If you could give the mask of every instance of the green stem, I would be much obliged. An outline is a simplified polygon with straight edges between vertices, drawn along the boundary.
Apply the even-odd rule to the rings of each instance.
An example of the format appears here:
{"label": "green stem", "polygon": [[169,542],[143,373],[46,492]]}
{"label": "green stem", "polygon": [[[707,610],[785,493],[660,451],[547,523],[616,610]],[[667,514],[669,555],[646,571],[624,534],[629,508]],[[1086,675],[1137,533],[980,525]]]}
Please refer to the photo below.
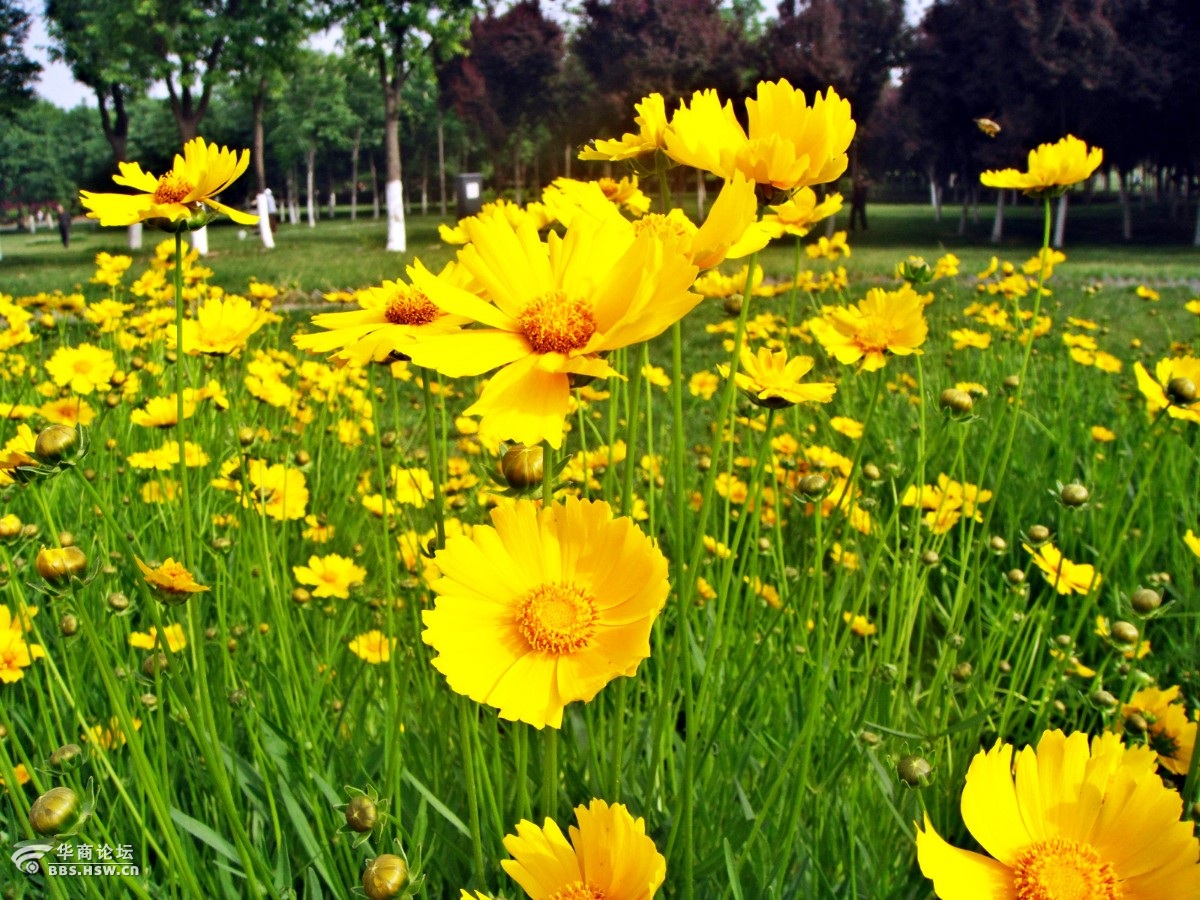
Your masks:
{"label": "green stem", "polygon": [[183,281],[183,248],[182,232],[175,233],[174,285],[176,318],[175,326],[176,340],[175,378],[177,402],[177,434],[179,449],[179,472],[181,505],[183,522],[184,566],[192,572],[195,562],[192,519],[186,460],[186,447],[187,429],[185,415],[184,388],[184,359],[183,336],[184,312]]}

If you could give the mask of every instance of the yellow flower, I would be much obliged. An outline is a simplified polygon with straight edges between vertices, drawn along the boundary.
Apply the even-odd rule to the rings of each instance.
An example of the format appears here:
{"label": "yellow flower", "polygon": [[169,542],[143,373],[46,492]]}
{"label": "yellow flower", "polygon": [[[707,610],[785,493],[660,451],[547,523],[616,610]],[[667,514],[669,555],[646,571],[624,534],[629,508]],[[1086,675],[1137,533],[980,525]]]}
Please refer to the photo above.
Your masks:
{"label": "yellow flower", "polygon": [[1090,428],[1090,433],[1093,440],[1102,443],[1113,442],[1116,438],[1116,434],[1105,426],[1095,425]]}
{"label": "yellow flower", "polygon": [[[132,453],[125,459],[129,466],[136,469],[150,469],[162,471],[168,471],[178,466],[180,459],[180,449],[178,441],[168,441],[161,447],[154,450]],[[201,446],[190,441],[185,443],[185,462],[187,467],[198,467],[206,465],[210,459]]]}
{"label": "yellow flower", "polygon": [[1146,730],[1147,746],[1156,753],[1161,766],[1176,775],[1186,776],[1195,747],[1198,727],[1197,722],[1189,720],[1183,703],[1180,697],[1180,687],[1177,685],[1167,689],[1147,688],[1137,691],[1122,708],[1121,720],[1117,729],[1118,733],[1125,728],[1128,717],[1136,713],[1141,716],[1148,726]]}
{"label": "yellow flower", "polygon": [[1161,297],[1160,293],[1157,291],[1144,285],[1139,285],[1136,289],[1135,293],[1140,298],[1151,301],[1159,301]]}
{"label": "yellow flower", "polygon": [[85,343],[75,347],[59,347],[45,364],[46,372],[59,387],[68,387],[73,393],[86,395],[98,390],[108,390],[109,381],[117,369],[112,352]]}
{"label": "yellow flower", "polygon": [[571,375],[605,377],[615,373],[602,354],[655,337],[693,308],[701,298],[688,290],[698,271],[683,254],[679,240],[644,231],[635,233],[632,224],[612,216],[599,220],[577,215],[562,238],[552,233],[544,244],[530,223],[517,228],[495,218],[465,224],[473,242],[458,253],[460,262],[485,289],[488,302],[431,273],[418,263],[409,272],[414,284],[440,308],[492,327],[421,339],[406,351],[414,363],[453,377],[477,375],[499,367],[466,414],[481,416],[481,434],[485,439],[512,440],[531,446],[544,439],[560,447],[570,402]]}
{"label": "yellow flower", "polygon": [[[178,424],[178,414],[177,395],[173,394],[166,397],[153,397],[148,399],[143,407],[132,411],[129,418],[133,424],[144,427],[168,428]],[[196,402],[195,397],[190,397],[185,389],[184,406],[183,412],[185,420],[195,414]]]}
{"label": "yellow flower", "polygon": [[697,396],[704,400],[708,400],[712,398],[720,384],[718,375],[706,370],[693,374],[689,380],[689,391],[692,396]]}
{"label": "yellow flower", "polygon": [[162,220],[176,227],[199,214],[206,219],[214,213],[224,213],[240,225],[256,225],[259,218],[228,207],[214,199],[245,171],[249,162],[249,150],[243,150],[240,156],[229,149],[205,142],[203,138],[198,137],[185,144],[183,155],[176,154],[172,170],[157,178],[143,171],[138,163],[119,162],[120,175],[114,176],[113,182],[142,192],[137,194],[104,194],[82,191],[80,197],[83,206],[89,210],[88,217],[98,219],[102,226],[125,226],[141,222],[155,224],[155,220]]}
{"label": "yellow flower", "polygon": [[864,615],[855,615],[848,611],[843,612],[843,620],[850,625],[851,631],[856,635],[862,637],[868,637],[876,634],[877,630],[876,626]]}
{"label": "yellow flower", "polygon": [[967,348],[986,349],[990,346],[992,337],[991,332],[978,332],[968,329],[958,329],[950,332],[950,337],[953,342],[953,349],[958,350]]}
{"label": "yellow flower", "polygon": [[307,566],[293,566],[293,572],[297,581],[302,584],[316,586],[312,593],[314,597],[329,597],[348,598],[351,587],[361,583],[366,577],[367,571],[348,558],[335,554],[330,554],[323,557],[311,556]]}
{"label": "yellow flower", "polygon": [[[227,355],[245,346],[252,334],[271,321],[279,321],[278,317],[257,308],[247,299],[238,295],[227,295],[220,299],[209,298],[198,308],[194,319],[186,319],[183,324],[183,350],[190,355]],[[174,330],[168,333],[167,342],[169,347],[175,347]]]}
{"label": "yellow flower", "polygon": [[1198,557],[1200,557],[1200,538],[1189,528],[1183,538],[1185,543],[1192,552]]}
{"label": "yellow flower", "polygon": [[1048,582],[1053,585],[1059,594],[1068,594],[1073,593],[1086,594],[1098,588],[1103,580],[1091,564],[1077,564],[1062,556],[1061,551],[1051,543],[1047,543],[1036,549],[1024,543],[1023,548],[1032,555],[1033,561],[1042,572]]}
{"label": "yellow flower", "polygon": [[446,676],[451,689],[499,709],[501,718],[524,721],[536,727],[560,727],[566,703],[591,700],[613,677],[633,675],[650,652],[649,633],[668,596],[667,560],[628,517],[614,519],[608,503],[570,499],[540,510],[527,499],[492,511],[492,526],[476,526],[469,537],[452,537],[434,559],[443,576],[431,586],[438,595],[434,609],[423,612],[423,640],[438,652],[432,664]]}
{"label": "yellow flower", "polygon": [[934,831],[928,815],[916,834],[919,866],[942,900],[1085,898],[1103,900],[1200,896],[1200,848],[1190,821],[1180,821],[1182,802],[1177,792],[1164,786],[1155,771],[1154,754],[1145,748],[1126,748],[1116,734],[1093,737],[1089,751],[1087,734],[1043,733],[1036,750],[1027,746],[1017,754],[1014,780],[1013,746],[998,741],[991,751],[977,753],[968,771],[961,801],[962,816],[969,830],[990,857],[950,846]]}
{"label": "yellow flower", "polygon": [[[361,310],[319,314],[312,317],[312,324],[326,331],[293,336],[296,347],[318,353],[334,352],[335,358],[363,365],[370,361],[381,362],[393,354],[404,355],[406,346],[425,336],[455,332],[468,320],[464,317],[448,315],[432,303],[421,290],[402,282],[385,280],[380,287],[372,287],[355,293]],[[450,263],[438,276],[469,290],[469,277],[463,268]]]}
{"label": "yellow flower", "polygon": [[768,230],[772,238],[778,238],[786,234],[802,237],[806,235],[816,223],[842,210],[843,200],[841,193],[833,193],[819,203],[815,192],[810,187],[803,187],[797,191],[783,204],[771,206],[772,213],[763,215],[761,222],[763,227]]}
{"label": "yellow flower", "polygon": [[135,556],[135,562],[143,574],[145,581],[160,594],[182,600],[192,593],[207,592],[210,588],[197,583],[192,575],[183,564],[169,557],[158,567],[152,568]]}
{"label": "yellow flower", "polygon": [[246,475],[249,482],[249,490],[244,490],[240,482],[235,487],[243,507],[256,509],[260,514],[281,521],[286,521],[304,518],[309,497],[306,479],[303,473],[297,469],[281,464],[270,464],[261,458],[247,461]]}
{"label": "yellow flower", "polygon": [[[7,684],[14,683],[24,677],[24,669],[32,664],[33,660],[45,655],[40,645],[31,645],[26,643],[20,630],[8,628],[0,629],[0,683]],[[0,607],[6,611],[7,607]]]}
{"label": "yellow flower", "polygon": [[397,643],[398,638],[388,638],[381,632],[377,630],[371,630],[352,639],[349,643],[349,649],[363,660],[370,664],[377,664],[388,661]]}
{"label": "yellow flower", "polygon": [[667,125],[667,120],[664,97],[658,93],[652,93],[634,105],[638,114],[634,120],[639,129],[637,134],[626,133],[618,140],[595,139],[592,147],[585,147],[577,157],[582,160],[598,160],[619,161],[654,152],[663,146],[663,138]]}
{"label": "yellow flower", "polygon": [[730,179],[737,170],[756,183],[787,191],[795,188],[834,181],[843,174],[848,164],[847,150],[856,130],[849,104],[830,87],[825,95],[817,94],[810,107],[802,91],[795,90],[785,78],[775,82],[759,82],[755,99],[746,101],[748,133],[737,120],[731,101],[722,106],[715,90],[695,92],[690,105],[682,104],[672,117],[664,136],[665,153],[676,161]]}
{"label": "yellow flower", "polygon": [[[790,361],[786,350],[772,351],[763,346],[755,355],[748,346],[743,346],[740,354],[741,370],[735,376],[736,385],[748,395],[755,404],[767,408],[782,408],[805,402],[829,402],[836,392],[836,384],[821,382],[802,384],[801,379],[813,369],[814,359],[807,356],[793,357]],[[729,378],[730,367],[725,364],[717,366],[723,377]]]}
{"label": "yellow flower", "polygon": [[984,171],[981,176],[981,183],[989,187],[1020,190],[1029,196],[1040,197],[1058,196],[1070,186],[1089,178],[1102,162],[1103,154],[1100,148],[1088,148],[1084,141],[1069,135],[1052,144],[1043,144],[1028,154],[1028,171],[1024,173],[1014,169]]}
{"label": "yellow flower", "polygon": [[[17,764],[13,769],[16,779],[17,786],[23,786],[29,783],[31,777],[27,767],[23,764]],[[5,786],[4,778],[0,775],[0,786]]]}
{"label": "yellow flower", "polygon": [[[187,646],[187,640],[181,623],[174,623],[166,627],[163,632],[163,637],[169,652],[174,653],[178,652]],[[146,650],[154,650],[159,648],[159,640],[156,626],[151,626],[148,633],[136,632],[131,633],[128,638],[129,645],[136,648]]]}
{"label": "yellow flower", "polygon": [[[1200,383],[1200,358],[1188,357],[1160,359],[1155,368],[1155,375],[1153,379],[1140,362],[1135,363],[1134,369],[1138,388],[1147,401],[1147,412],[1152,418],[1166,408],[1167,416],[1200,424],[1200,396],[1195,392]],[[1188,401],[1188,384],[1192,400]]]}
{"label": "yellow flower", "polygon": [[866,371],[874,371],[884,367],[887,353],[898,355],[920,354],[919,346],[926,340],[928,328],[924,315],[924,299],[906,285],[895,291],[872,288],[861,302],[845,309],[827,309],[821,317],[809,321],[810,330],[826,351],[843,364],[851,364],[862,360],[861,368]]}
{"label": "yellow flower", "polygon": [[853,440],[857,440],[861,439],[864,433],[864,427],[863,423],[848,417],[840,416],[835,416],[830,419],[830,427],[839,433]]}
{"label": "yellow flower", "polygon": [[[86,739],[106,750],[111,750],[124,746],[127,742],[127,738],[121,726],[118,718],[114,716],[110,718],[108,727],[98,724],[90,728]],[[135,731],[140,731],[141,725],[141,720],[134,716],[131,721]]]}
{"label": "yellow flower", "polygon": [[33,456],[36,442],[36,435],[28,425],[22,423],[17,426],[15,435],[6,442],[0,452],[0,486],[12,483],[22,477],[18,467],[39,465],[38,460]]}
{"label": "yellow flower", "polygon": [[114,256],[106,252],[99,252],[94,260],[98,270],[89,281],[95,284],[101,284],[114,287],[119,284],[124,273],[133,263],[132,257],[125,255]]}
{"label": "yellow flower", "polygon": [[840,256],[851,257],[851,249],[847,242],[847,231],[837,231],[831,239],[822,235],[816,244],[810,244],[805,247],[806,254],[809,258],[816,259],[820,258],[830,260],[837,260]]}
{"label": "yellow flower", "polygon": [[555,822],[547,817],[542,828],[525,819],[516,826],[516,834],[506,835],[502,843],[513,859],[500,862],[506,873],[518,883],[532,900],[603,898],[607,900],[652,900],[665,879],[666,861],[646,834],[644,820],[632,816],[624,805],[593,799],[589,805],[575,807],[577,825],[569,828],[569,842]]}

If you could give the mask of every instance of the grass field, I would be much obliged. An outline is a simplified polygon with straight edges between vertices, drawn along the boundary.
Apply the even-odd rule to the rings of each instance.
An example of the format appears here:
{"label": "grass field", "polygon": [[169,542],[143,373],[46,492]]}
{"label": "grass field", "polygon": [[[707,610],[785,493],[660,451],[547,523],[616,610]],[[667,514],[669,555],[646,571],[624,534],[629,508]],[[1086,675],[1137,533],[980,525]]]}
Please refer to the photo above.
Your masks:
{"label": "grass field", "polygon": [[[229,225],[211,228],[210,276],[187,280],[189,317],[218,351],[178,353],[171,260],[155,264],[165,281],[139,298],[129,288],[151,265],[158,234],[112,287],[91,283],[97,252],[122,253],[124,232],[77,225],[69,251],[50,233],[0,236],[0,406],[0,781],[0,845],[45,841],[55,850],[22,871],[0,859],[3,896],[104,897],[398,896],[510,898],[524,895],[501,862],[528,852],[546,818],[566,831],[579,807],[622,803],[643,827],[584,809],[611,829],[592,841],[630,881],[604,895],[591,880],[543,897],[651,897],[630,871],[664,862],[662,896],[694,898],[931,897],[914,845],[922,818],[954,847],[988,850],[1020,829],[999,787],[987,806],[988,840],[963,788],[997,744],[1042,744],[1042,793],[1063,823],[1075,816],[1077,754],[1055,769],[1055,730],[1094,737],[1092,780],[1109,790],[1103,753],[1127,753],[1127,816],[1095,827],[1102,850],[1145,832],[1135,854],[1152,870],[1194,879],[1200,786],[1194,752],[1200,634],[1200,410],[1181,382],[1200,378],[1200,255],[1179,225],[1176,244],[1112,243],[1113,207],[1073,208],[1066,252],[1037,302],[1036,278],[978,277],[996,254],[1018,274],[1040,247],[1040,210],[1017,208],[1002,247],[989,245],[987,214],[960,239],[952,211],[938,224],[926,208],[875,206],[848,259],[807,259],[786,240],[759,255],[769,281],[793,277],[797,257],[816,280],[846,265],[846,287],[702,301],[677,327],[604,354],[617,376],[574,387],[562,447],[542,446],[544,466],[519,479],[480,415],[465,415],[488,376],[448,378],[403,362],[341,365],[292,341],[322,331],[312,314],[358,308],[312,296],[400,278],[414,255],[435,271],[454,255],[428,216],[410,219],[408,255],[384,253],[382,222],[337,220],[281,229],[274,253]],[[812,357],[802,383],[837,386],[829,401],[760,405],[720,368],[747,364],[738,345]],[[878,367],[838,363],[827,324],[874,289],[909,319]],[[646,632],[597,656],[621,657],[608,677],[546,720],[536,698],[579,689],[572,653],[594,650],[594,623]],[[91,880],[49,871],[50,862],[78,862],[110,847],[138,868]],[[961,272],[905,288],[896,263],[957,255]],[[53,424],[79,425],[84,444],[44,454],[33,439]],[[250,279],[278,289],[273,319],[257,297],[239,308],[211,288],[251,296]],[[73,792],[73,816],[39,799],[56,787]],[[544,685],[547,657],[565,666]],[[200,318],[206,301],[227,320]]]}

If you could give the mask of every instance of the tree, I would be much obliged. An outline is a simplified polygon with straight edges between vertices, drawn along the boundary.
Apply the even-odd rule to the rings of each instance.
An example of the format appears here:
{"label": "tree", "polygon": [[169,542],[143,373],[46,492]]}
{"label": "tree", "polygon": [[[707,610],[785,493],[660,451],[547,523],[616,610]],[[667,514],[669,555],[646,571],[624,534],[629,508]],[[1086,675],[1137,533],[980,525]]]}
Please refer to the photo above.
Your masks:
{"label": "tree", "polygon": [[669,108],[698,89],[715,88],[725,97],[739,96],[744,88],[750,57],[737,16],[725,14],[716,0],[584,0],[584,17],[571,47],[597,85],[604,128],[595,128],[594,133],[627,131],[634,104],[654,91],[663,95]]}
{"label": "tree", "polygon": [[28,32],[29,16],[14,0],[0,0],[0,119],[7,118],[17,109],[27,104],[32,98],[32,82],[42,68],[24,54],[23,44]]}
{"label": "tree", "polygon": [[513,186],[519,203],[523,187],[523,151],[552,106],[554,89],[563,63],[564,39],[562,28],[543,14],[539,0],[523,0],[500,15],[489,9],[487,15],[472,20],[466,56],[458,59],[449,78],[453,95],[461,100],[460,111],[475,117],[481,132],[487,139],[494,158],[498,158],[506,144],[513,161]]}
{"label": "tree", "polygon": [[368,60],[377,71],[384,102],[384,123],[386,158],[386,199],[388,215],[387,250],[404,252],[407,246],[403,198],[401,149],[399,132],[403,87],[416,61],[427,58],[436,64],[460,50],[473,6],[466,0],[419,0],[413,3],[402,0],[376,0],[369,2],[354,0],[334,0],[332,7],[334,18],[341,23],[348,48]]}

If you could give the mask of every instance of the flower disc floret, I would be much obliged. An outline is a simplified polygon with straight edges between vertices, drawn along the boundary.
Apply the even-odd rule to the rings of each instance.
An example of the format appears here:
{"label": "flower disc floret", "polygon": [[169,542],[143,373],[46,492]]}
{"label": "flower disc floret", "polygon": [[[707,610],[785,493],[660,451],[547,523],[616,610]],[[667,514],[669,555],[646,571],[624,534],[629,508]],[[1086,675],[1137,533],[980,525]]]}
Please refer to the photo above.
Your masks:
{"label": "flower disc floret", "polygon": [[538,353],[567,353],[584,348],[596,331],[596,319],[590,307],[585,301],[566,297],[563,292],[557,291],[536,300],[521,313],[520,322],[525,335],[534,351]]}
{"label": "flower disc floret", "polygon": [[398,288],[388,300],[384,314],[388,322],[395,325],[425,325],[437,319],[442,313],[421,291],[405,286],[398,286]]}
{"label": "flower disc floret", "polygon": [[587,647],[595,633],[597,616],[595,600],[589,593],[572,584],[549,583],[534,588],[521,604],[517,626],[532,650],[557,654],[570,653]]}

